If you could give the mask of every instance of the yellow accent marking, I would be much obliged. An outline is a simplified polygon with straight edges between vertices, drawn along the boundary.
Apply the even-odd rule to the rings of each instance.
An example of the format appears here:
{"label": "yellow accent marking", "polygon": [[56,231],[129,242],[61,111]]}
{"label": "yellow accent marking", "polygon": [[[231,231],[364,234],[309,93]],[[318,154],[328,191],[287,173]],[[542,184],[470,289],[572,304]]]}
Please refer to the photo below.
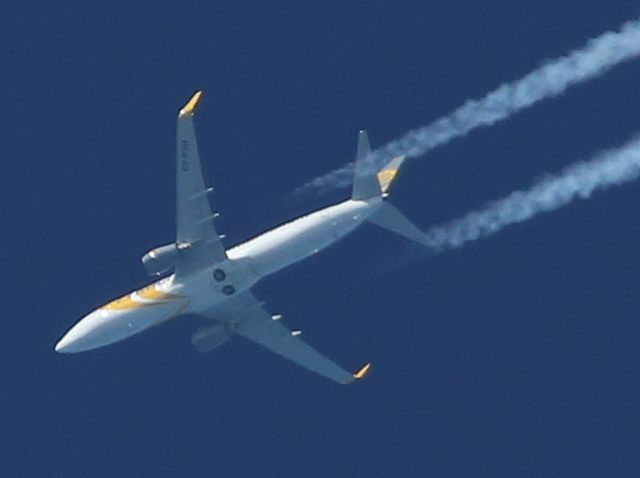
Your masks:
{"label": "yellow accent marking", "polygon": [[124,310],[135,309],[145,307],[152,304],[146,304],[137,302],[132,299],[131,294],[129,294],[113,301],[109,303],[101,308],[103,310]]}
{"label": "yellow accent marking", "polygon": [[155,285],[151,285],[137,291],[137,294],[140,298],[152,301],[165,301],[177,299],[182,296],[161,291],[156,289]]}
{"label": "yellow accent marking", "polygon": [[352,383],[357,380],[361,379],[365,377],[369,371],[371,367],[371,363],[367,363],[355,372],[350,380],[345,383],[348,384]]}
{"label": "yellow accent marking", "polygon": [[377,176],[381,189],[384,194],[388,189],[391,183],[394,179],[398,172],[398,169],[387,169],[379,172]]}
{"label": "yellow accent marking", "polygon": [[179,117],[192,116],[203,94],[202,90],[195,92],[185,106],[181,109],[179,113]]}
{"label": "yellow accent marking", "polygon": [[368,363],[363,366],[355,373],[354,374],[354,378],[359,379],[360,379],[364,378],[369,371],[371,367],[371,363]]}
{"label": "yellow accent marking", "polygon": [[[128,294],[113,301],[100,308],[103,310],[128,310],[141,308],[161,304],[170,301],[183,298],[183,296],[178,294],[173,294],[157,290],[153,284],[130,294]],[[139,302],[134,299],[134,293],[140,298],[151,302]]]}

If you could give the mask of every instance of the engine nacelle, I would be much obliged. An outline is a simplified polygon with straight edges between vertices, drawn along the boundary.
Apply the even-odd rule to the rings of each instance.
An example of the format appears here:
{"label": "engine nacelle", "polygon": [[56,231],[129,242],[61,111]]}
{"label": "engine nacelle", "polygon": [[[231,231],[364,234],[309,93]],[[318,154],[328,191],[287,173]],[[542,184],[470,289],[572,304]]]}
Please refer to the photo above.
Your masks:
{"label": "engine nacelle", "polygon": [[160,275],[173,269],[177,265],[179,251],[176,244],[169,244],[152,249],[142,257],[142,262],[145,269],[148,274],[154,276]]}

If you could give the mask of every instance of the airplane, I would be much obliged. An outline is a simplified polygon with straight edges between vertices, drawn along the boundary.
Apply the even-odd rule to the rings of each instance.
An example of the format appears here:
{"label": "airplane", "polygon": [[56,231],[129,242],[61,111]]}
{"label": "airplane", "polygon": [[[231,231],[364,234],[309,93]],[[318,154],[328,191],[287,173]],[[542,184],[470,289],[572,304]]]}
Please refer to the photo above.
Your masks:
{"label": "airplane", "polygon": [[199,328],[190,339],[197,352],[208,352],[220,346],[233,336],[238,335],[337,383],[347,384],[364,377],[372,366],[368,362],[352,374],[301,340],[300,330],[290,330],[281,323],[282,315],[269,313],[250,290],[254,285],[268,276],[308,257],[331,245],[367,221],[423,244],[423,232],[387,201],[389,187],[395,178],[405,157],[396,157],[377,172],[369,159],[370,149],[366,131],[359,132],[352,196],[345,201],[316,211],[279,226],[230,249],[225,248],[214,226],[217,213],[212,212],[209,197],[213,189],[205,187],[200,162],[193,117],[203,92],[197,90],[178,114],[176,155],[177,207],[177,233],[175,242],[152,249],[141,258],[148,275],[157,276],[172,273],[140,289],[127,294],[96,309],[77,322],[54,346],[57,353],[75,353],[94,349],[118,342],[183,314],[196,314],[211,320],[210,325]]}

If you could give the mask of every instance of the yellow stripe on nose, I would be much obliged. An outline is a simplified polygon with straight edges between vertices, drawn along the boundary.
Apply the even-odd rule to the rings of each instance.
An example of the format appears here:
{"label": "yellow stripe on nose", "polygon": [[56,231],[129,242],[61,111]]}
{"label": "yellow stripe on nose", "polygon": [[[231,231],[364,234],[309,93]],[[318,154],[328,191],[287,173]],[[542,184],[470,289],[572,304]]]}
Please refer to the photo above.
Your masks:
{"label": "yellow stripe on nose", "polygon": [[159,290],[153,284],[144,288],[122,297],[115,300],[102,307],[101,310],[117,311],[120,310],[131,310],[161,304],[180,299],[184,299],[183,295],[170,293]]}
{"label": "yellow stripe on nose", "polygon": [[137,291],[137,295],[139,298],[151,301],[166,301],[181,298],[181,296],[161,291],[155,288],[156,287],[152,285]]}
{"label": "yellow stripe on nose", "polygon": [[134,301],[131,296],[132,295],[127,295],[111,302],[101,308],[103,310],[117,311],[118,310],[127,310],[145,307],[153,304],[146,304]]}

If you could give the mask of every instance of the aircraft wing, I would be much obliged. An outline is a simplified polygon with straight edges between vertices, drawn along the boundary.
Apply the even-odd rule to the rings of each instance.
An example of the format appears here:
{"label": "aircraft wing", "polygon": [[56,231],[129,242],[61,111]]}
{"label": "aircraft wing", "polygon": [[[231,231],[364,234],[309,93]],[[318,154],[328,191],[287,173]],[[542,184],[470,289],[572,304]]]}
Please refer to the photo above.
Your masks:
{"label": "aircraft wing", "polygon": [[341,384],[347,384],[364,377],[370,368],[370,364],[366,364],[353,374],[349,372],[321,354],[302,340],[299,336],[299,332],[290,330],[280,323],[279,316],[273,316],[264,309],[262,305],[251,292],[247,291],[239,294],[222,305],[209,311],[206,316],[232,324],[231,330],[249,340],[259,344],[271,351],[289,360],[316,373]]}
{"label": "aircraft wing", "polygon": [[186,275],[200,268],[220,262],[226,259],[225,249],[216,231],[213,223],[214,215],[211,210],[208,196],[212,189],[205,188],[200,162],[193,119],[194,112],[203,93],[198,90],[180,111],[178,116],[177,123],[176,176],[177,245],[182,250],[181,259],[176,268],[176,275]]}

